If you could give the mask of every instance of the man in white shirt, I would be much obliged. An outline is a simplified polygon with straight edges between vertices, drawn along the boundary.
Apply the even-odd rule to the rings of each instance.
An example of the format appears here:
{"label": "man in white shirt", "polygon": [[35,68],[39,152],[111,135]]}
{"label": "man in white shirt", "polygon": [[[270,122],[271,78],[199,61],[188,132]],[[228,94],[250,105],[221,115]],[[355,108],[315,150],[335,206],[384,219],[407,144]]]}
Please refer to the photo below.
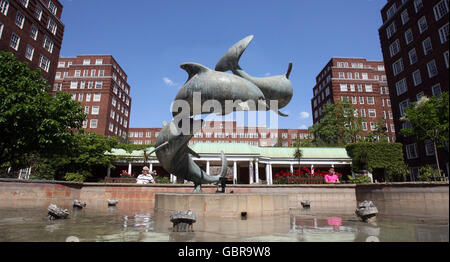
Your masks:
{"label": "man in white shirt", "polygon": [[137,184],[155,184],[155,181],[153,177],[149,172],[149,168],[146,166],[145,165],[142,171],[142,175],[141,173],[137,178]]}

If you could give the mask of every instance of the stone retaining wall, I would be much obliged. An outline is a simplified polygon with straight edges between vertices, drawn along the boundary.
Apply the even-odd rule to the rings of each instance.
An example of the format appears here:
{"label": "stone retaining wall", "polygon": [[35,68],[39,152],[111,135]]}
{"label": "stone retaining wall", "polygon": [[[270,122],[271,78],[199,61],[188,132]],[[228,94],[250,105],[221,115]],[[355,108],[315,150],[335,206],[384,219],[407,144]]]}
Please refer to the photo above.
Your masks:
{"label": "stone retaining wall", "polygon": [[[347,184],[335,185],[236,185],[227,185],[227,193],[242,194],[254,193],[265,194],[279,194],[288,195],[288,208],[299,208],[301,200],[311,200],[311,208],[332,212],[353,213],[358,202],[365,200],[372,200],[378,208],[381,214],[398,215],[419,215],[448,216],[449,197],[448,182],[437,182],[433,183],[396,183],[361,185],[351,185]],[[190,193],[193,189],[193,185],[175,185],[171,184],[151,185],[94,183],[81,183],[54,181],[45,181],[6,179],[0,179],[0,207],[26,207],[47,206],[52,203],[69,207],[74,199],[85,201],[89,207],[105,207],[107,199],[112,198],[120,200],[117,208],[128,210],[140,210],[153,211],[155,204],[155,193]],[[216,192],[216,186],[207,185],[202,188],[207,194]]]}

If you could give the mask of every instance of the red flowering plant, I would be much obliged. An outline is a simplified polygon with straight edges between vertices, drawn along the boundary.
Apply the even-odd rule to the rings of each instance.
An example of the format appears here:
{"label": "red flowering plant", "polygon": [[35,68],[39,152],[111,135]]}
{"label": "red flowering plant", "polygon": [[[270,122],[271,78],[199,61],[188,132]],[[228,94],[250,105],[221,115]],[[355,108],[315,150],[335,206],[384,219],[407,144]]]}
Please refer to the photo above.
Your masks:
{"label": "red flowering plant", "polygon": [[322,171],[319,169],[315,169],[313,173],[311,170],[304,166],[303,168],[295,170],[293,173],[289,172],[281,171],[275,175],[274,180],[274,184],[320,184],[324,182],[324,176],[329,173],[326,171]]}
{"label": "red flowering plant", "polygon": [[120,175],[121,178],[135,178],[133,174],[128,173],[126,170],[122,170],[121,174]]}

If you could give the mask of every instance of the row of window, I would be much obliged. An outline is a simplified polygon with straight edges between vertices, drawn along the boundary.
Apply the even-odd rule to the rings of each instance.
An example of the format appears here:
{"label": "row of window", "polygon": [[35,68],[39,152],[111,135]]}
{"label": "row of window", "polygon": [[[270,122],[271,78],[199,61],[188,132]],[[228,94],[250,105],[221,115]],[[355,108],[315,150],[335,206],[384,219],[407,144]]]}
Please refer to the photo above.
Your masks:
{"label": "row of window", "polygon": [[[418,151],[417,149],[418,147],[416,143],[412,144],[406,145],[405,149],[407,157],[407,159],[415,159],[419,157]],[[435,152],[433,143],[429,140],[428,140],[424,142],[425,155],[428,156],[434,156]]]}
{"label": "row of window", "polygon": [[84,99],[84,95],[85,95],[86,99],[85,100],[87,102],[91,102],[91,98],[92,98],[92,102],[100,102],[101,100],[101,94],[99,93],[95,93],[93,94],[89,93],[83,94],[83,93],[78,94],[78,101],[77,98],[77,94],[75,93],[73,94],[72,95],[72,99],[76,101],[82,102]]}
{"label": "row of window", "polygon": [[[113,110],[111,110],[110,117],[110,118],[114,120],[124,127],[127,128],[128,124],[128,121],[117,113]],[[126,115],[127,117],[129,116],[127,115]]]}
{"label": "row of window", "polygon": [[[362,69],[366,68],[367,69],[375,69],[371,66],[364,66],[364,64],[362,63],[351,63],[351,68],[355,68]],[[337,62],[337,68],[350,68],[348,62]],[[383,65],[378,65],[376,69],[378,72],[379,71],[384,71],[385,69]]]}
{"label": "row of window", "polygon": [[[441,44],[443,44],[447,42],[449,37],[449,23],[447,23],[438,30],[441,42]],[[423,51],[425,56],[432,53],[433,49],[430,36],[428,38],[423,41],[422,40],[422,45]],[[399,39],[397,39],[389,46],[390,56],[392,57],[399,53],[401,49]],[[408,29],[405,33],[405,41],[407,45],[413,41],[413,37],[411,29]]]}
{"label": "row of window", "polygon": [[[403,116],[405,115],[405,111],[406,109],[410,104],[409,98],[399,103],[400,115]],[[442,93],[440,84],[437,84],[431,87],[432,93],[432,95],[436,97],[436,98],[440,98],[441,94]],[[425,95],[423,94],[425,93],[421,92],[416,95],[416,100],[418,101]]]}
{"label": "row of window", "polygon": [[[362,73],[360,78],[360,73],[358,72],[353,73],[348,71],[346,76],[345,72],[339,72],[339,79],[348,79],[352,80],[353,79],[360,80],[358,79],[366,80],[370,80],[368,76],[368,73]],[[374,75],[374,80],[380,80],[380,79],[379,75]],[[381,76],[381,81],[386,81],[386,76],[384,75]],[[353,77],[354,75],[354,79]]]}

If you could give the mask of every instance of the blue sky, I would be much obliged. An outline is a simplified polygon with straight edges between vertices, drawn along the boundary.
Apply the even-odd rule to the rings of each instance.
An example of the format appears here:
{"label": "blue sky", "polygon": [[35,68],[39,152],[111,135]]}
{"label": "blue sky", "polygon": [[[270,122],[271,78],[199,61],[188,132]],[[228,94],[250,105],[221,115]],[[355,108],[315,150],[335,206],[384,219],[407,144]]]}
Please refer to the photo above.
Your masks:
{"label": "blue sky", "polygon": [[212,68],[226,51],[236,42],[249,35],[255,35],[254,39],[242,57],[240,63],[241,67],[251,75],[260,77],[284,74],[291,60],[294,64],[291,78],[294,88],[294,95],[289,105],[281,111],[289,113],[289,118],[278,117],[278,127],[283,128],[304,128],[312,126],[311,101],[316,76],[332,57],[362,57],[371,60],[382,60],[382,56],[378,32],[381,22],[380,10],[385,4],[387,0],[316,0],[312,1],[300,0],[223,0],[60,0],[64,6],[61,21],[66,25],[61,53],[61,57],[70,57],[82,54],[112,54],[128,75],[132,100],[130,127],[161,127],[163,121],[171,121],[170,106],[178,91],[186,81],[188,75],[178,66],[185,62],[196,62]]}

